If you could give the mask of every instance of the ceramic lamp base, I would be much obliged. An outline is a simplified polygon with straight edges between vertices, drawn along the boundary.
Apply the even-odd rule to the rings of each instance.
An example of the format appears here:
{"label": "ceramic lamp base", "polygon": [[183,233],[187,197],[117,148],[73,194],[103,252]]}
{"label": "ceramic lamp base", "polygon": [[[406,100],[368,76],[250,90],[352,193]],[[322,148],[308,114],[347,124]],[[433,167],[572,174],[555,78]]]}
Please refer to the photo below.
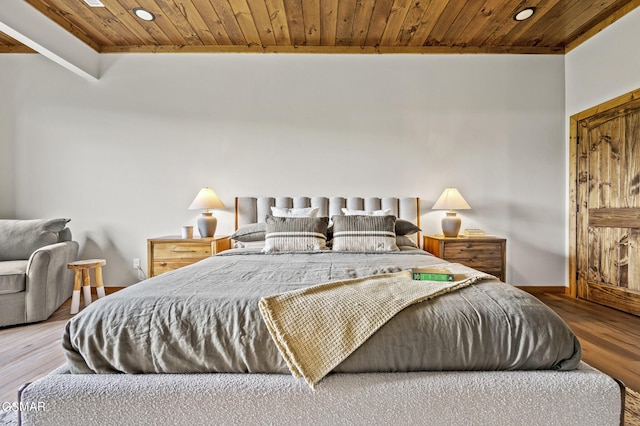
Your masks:
{"label": "ceramic lamp base", "polygon": [[446,216],[442,218],[441,223],[443,235],[446,237],[458,237],[461,224],[461,218],[457,217],[456,212],[451,211],[446,213]]}
{"label": "ceramic lamp base", "polygon": [[209,212],[203,212],[197,221],[198,230],[201,237],[214,237],[217,225],[217,219],[211,215],[213,214]]}

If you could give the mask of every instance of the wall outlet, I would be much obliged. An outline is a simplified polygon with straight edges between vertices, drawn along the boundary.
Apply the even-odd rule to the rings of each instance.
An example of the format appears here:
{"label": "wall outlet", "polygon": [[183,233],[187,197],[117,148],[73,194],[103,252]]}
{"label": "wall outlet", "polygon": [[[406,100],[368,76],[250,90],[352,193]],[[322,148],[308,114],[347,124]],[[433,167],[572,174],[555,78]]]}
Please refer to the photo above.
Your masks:
{"label": "wall outlet", "polygon": [[133,261],[133,269],[139,269],[140,267],[140,259],[134,258]]}

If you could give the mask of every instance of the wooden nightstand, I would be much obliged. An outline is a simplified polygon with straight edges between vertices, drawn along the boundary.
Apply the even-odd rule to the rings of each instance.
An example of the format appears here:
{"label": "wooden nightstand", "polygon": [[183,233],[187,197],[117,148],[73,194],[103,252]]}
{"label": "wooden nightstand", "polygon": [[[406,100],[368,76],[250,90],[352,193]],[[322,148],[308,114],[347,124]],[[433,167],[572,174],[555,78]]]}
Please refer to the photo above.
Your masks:
{"label": "wooden nightstand", "polygon": [[441,235],[431,235],[429,236],[424,236],[423,244],[424,250],[442,259],[455,263],[459,263],[472,268],[494,275],[502,281],[506,283],[506,239],[495,237],[445,237]]}
{"label": "wooden nightstand", "polygon": [[231,241],[229,236],[220,236],[209,238],[201,238],[183,239],[178,236],[170,236],[151,239],[148,239],[148,278],[189,265],[220,252],[231,248]]}

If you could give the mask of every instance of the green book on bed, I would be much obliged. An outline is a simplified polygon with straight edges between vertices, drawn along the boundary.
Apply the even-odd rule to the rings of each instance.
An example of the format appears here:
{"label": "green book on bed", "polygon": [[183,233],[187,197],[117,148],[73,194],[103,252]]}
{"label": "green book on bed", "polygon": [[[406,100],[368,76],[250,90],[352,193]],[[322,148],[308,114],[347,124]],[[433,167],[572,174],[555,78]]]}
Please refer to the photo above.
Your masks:
{"label": "green book on bed", "polygon": [[452,272],[448,269],[430,268],[412,268],[412,276],[413,280],[438,281],[454,281],[454,276]]}

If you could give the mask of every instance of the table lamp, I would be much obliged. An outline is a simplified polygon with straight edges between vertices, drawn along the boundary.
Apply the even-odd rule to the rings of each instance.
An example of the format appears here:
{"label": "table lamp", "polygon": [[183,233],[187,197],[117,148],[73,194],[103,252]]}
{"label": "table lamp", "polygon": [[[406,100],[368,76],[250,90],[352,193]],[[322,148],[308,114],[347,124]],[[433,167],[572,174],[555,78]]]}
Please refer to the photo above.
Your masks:
{"label": "table lamp", "polygon": [[199,192],[189,207],[190,210],[195,209],[206,209],[197,220],[198,231],[201,237],[214,237],[217,225],[217,220],[208,209],[214,209],[225,208],[225,206],[213,190],[207,187],[203,187]]}
{"label": "table lamp", "polygon": [[438,210],[449,210],[446,214],[446,216],[442,218],[441,223],[443,235],[446,237],[457,237],[461,226],[461,219],[459,218],[454,210],[465,209],[472,209],[456,188],[445,188],[445,189],[431,209]]}

